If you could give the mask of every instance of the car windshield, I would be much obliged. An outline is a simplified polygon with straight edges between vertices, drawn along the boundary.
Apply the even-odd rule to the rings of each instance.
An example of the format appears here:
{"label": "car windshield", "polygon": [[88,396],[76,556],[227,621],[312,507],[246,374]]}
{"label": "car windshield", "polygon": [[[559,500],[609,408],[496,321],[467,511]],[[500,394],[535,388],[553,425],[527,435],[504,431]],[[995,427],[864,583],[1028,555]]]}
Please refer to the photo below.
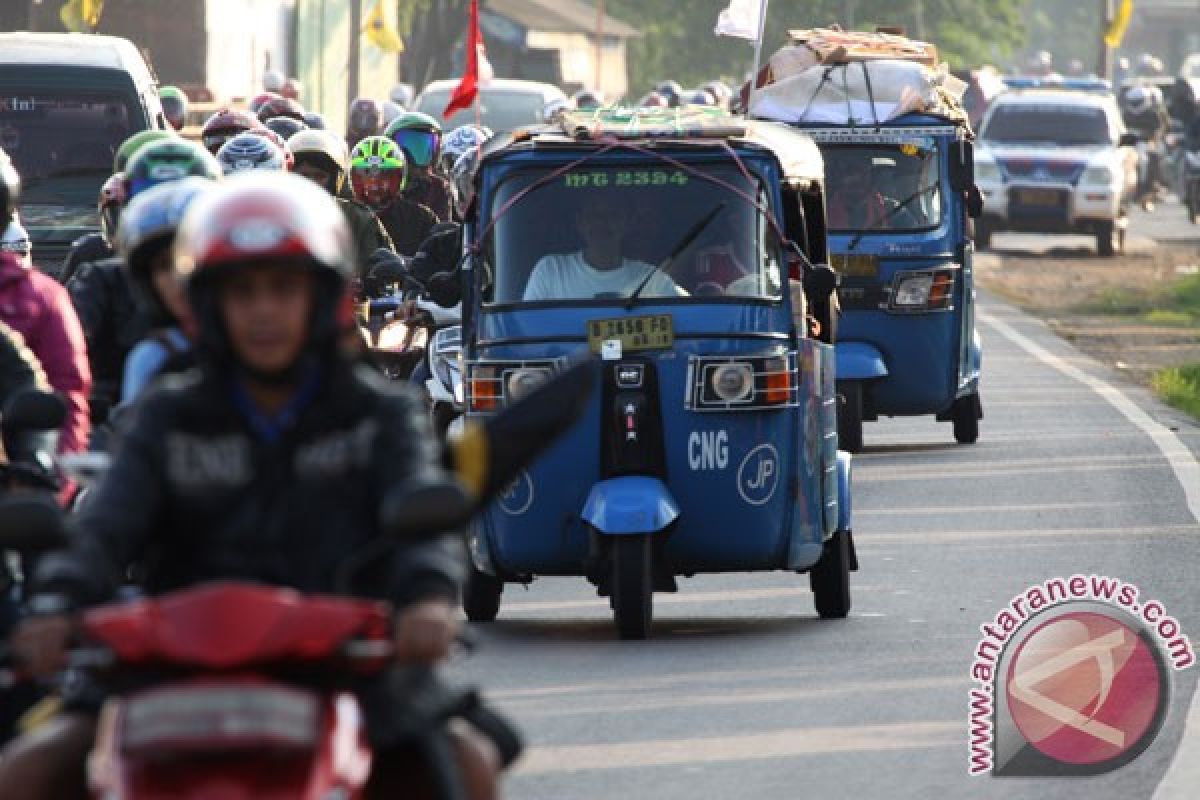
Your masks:
{"label": "car windshield", "polygon": [[1111,130],[1105,112],[1097,107],[1053,105],[1010,105],[997,107],[986,123],[981,135],[985,141],[1006,144],[1041,144],[1046,143],[1063,146],[1096,145],[1113,145]]}
{"label": "car windshield", "polygon": [[[489,90],[485,88],[480,93],[480,117],[482,124],[497,132],[510,131],[520,127],[542,123],[546,103],[541,92],[530,92],[499,90]],[[451,89],[427,91],[419,100],[416,110],[430,115],[440,120],[445,130],[451,130],[464,125],[476,124],[476,110],[472,108],[457,112],[448,119],[442,119],[442,113],[449,102]]]}
{"label": "car windshield", "polygon": [[827,180],[827,211],[829,229],[839,231],[891,230],[896,231],[929,229],[940,224],[943,211],[938,152],[932,139],[922,137],[896,144],[830,145],[822,148]]}
{"label": "car windshield", "polygon": [[134,115],[125,98],[116,93],[65,91],[7,91],[0,99],[0,145],[12,158],[23,182],[22,203],[57,205],[94,205],[101,185],[111,173],[115,150],[132,132],[144,126]]}
{"label": "car windshield", "polygon": [[705,173],[721,185],[662,162],[627,166],[583,167],[547,180],[547,172],[522,172],[502,183],[492,202],[492,214],[499,214],[488,249],[495,277],[493,301],[500,304],[527,302],[619,300],[630,297],[644,282],[639,298],[779,298],[782,285],[778,254],[762,215],[749,201],[725,187],[732,184],[765,207],[768,203],[765,191],[733,165],[705,167]]}

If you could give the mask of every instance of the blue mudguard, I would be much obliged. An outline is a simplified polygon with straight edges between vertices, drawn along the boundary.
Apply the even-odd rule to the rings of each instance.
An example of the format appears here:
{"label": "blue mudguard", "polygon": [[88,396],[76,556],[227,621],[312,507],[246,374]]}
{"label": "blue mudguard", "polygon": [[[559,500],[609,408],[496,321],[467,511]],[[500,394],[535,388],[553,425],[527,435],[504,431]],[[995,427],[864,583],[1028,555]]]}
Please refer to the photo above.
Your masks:
{"label": "blue mudguard", "polygon": [[862,342],[838,342],[835,349],[836,357],[836,379],[840,381],[847,380],[866,380],[888,376],[888,369],[879,350],[873,346]]}
{"label": "blue mudguard", "polygon": [[839,451],[837,455],[838,479],[838,529],[842,531],[848,531],[852,530],[851,455],[843,451]]}
{"label": "blue mudguard", "polygon": [[627,476],[602,481],[593,486],[585,503],[582,517],[584,521],[602,534],[621,535],[655,533],[665,529],[678,518],[680,511],[668,488],[657,478],[638,476]]}

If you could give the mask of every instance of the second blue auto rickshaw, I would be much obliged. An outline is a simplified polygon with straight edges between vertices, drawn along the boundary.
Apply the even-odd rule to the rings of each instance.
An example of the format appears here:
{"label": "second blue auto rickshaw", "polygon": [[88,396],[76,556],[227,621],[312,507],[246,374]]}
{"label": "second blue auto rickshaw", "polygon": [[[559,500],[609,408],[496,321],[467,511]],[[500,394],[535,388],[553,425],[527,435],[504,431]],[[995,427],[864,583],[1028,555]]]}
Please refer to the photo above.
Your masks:
{"label": "second blue auto rickshaw", "polygon": [[601,377],[584,419],[517,480],[472,528],[472,573],[465,596],[466,615],[477,622],[497,617],[505,584],[553,575],[586,577],[610,603],[622,638],[643,638],[650,633],[654,592],[677,590],[677,577],[714,572],[781,570],[808,573],[820,617],[844,617],[850,609],[849,572],[857,567],[851,532],[849,456],[837,450],[832,298],[836,277],[826,260],[821,157],[811,139],[780,124],[749,122],[712,111],[648,112],[609,110],[565,115],[556,125],[522,131],[488,148],[476,178],[477,200],[467,222],[463,333],[468,415],[492,414],[578,359],[595,361]]}

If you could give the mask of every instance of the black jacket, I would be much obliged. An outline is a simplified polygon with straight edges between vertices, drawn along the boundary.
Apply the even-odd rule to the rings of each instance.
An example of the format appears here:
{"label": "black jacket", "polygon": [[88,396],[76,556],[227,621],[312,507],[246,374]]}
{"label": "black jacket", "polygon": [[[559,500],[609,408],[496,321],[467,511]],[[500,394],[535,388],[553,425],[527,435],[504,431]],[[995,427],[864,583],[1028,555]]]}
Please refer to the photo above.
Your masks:
{"label": "black jacket", "polygon": [[21,390],[48,387],[47,379],[37,358],[27,347],[21,334],[0,321],[0,413],[2,413],[4,405],[9,399]]}
{"label": "black jacket", "polygon": [[438,223],[438,218],[430,209],[401,195],[397,197],[392,205],[377,214],[386,229],[394,245],[395,252],[400,255],[410,257],[416,254],[419,248],[431,231]]}
{"label": "black jacket", "polygon": [[93,382],[91,401],[92,418],[96,423],[106,420],[110,409],[118,402],[126,357],[135,344],[145,338],[151,328],[150,316],[139,308],[119,258],[112,258],[81,265],[67,286],[85,335]]}
{"label": "black jacket", "polygon": [[114,257],[115,253],[103,235],[95,233],[82,236],[73,243],[65,261],[59,279],[65,286],[83,264],[104,260]]}
{"label": "black jacket", "polygon": [[[339,592],[338,569],[379,539],[382,497],[418,476],[440,476],[439,449],[419,399],[407,386],[387,381],[367,368],[340,365],[319,387],[288,430],[274,443],[257,435],[233,398],[232,382],[202,369],[163,379],[137,406],[119,444],[111,470],[80,511],[71,549],[42,560],[33,585],[37,593],[61,595],[75,606],[106,601],[134,566],[146,591],[160,593],[211,580],[244,580],[291,587],[307,592]],[[465,561],[459,536],[445,534],[386,548],[381,559],[354,586],[354,593],[387,599],[399,605],[434,596],[455,597]]]}

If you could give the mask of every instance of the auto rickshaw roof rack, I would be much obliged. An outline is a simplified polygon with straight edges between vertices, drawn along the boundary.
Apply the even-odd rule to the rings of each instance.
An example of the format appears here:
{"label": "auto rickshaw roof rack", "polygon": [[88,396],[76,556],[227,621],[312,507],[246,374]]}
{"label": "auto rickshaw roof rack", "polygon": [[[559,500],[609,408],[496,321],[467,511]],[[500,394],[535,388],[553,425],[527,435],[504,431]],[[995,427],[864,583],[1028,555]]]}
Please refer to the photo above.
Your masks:
{"label": "auto rickshaw roof rack", "polygon": [[824,183],[823,161],[814,141],[804,132],[780,123],[745,118],[706,106],[687,106],[676,109],[645,109],[611,108],[580,112],[562,112],[551,124],[523,128],[489,142],[484,151],[484,159],[522,144],[540,149],[601,147],[616,140],[651,149],[666,147],[701,147],[722,148],[730,144],[758,146],[774,153],[782,168],[784,181],[795,186]]}

